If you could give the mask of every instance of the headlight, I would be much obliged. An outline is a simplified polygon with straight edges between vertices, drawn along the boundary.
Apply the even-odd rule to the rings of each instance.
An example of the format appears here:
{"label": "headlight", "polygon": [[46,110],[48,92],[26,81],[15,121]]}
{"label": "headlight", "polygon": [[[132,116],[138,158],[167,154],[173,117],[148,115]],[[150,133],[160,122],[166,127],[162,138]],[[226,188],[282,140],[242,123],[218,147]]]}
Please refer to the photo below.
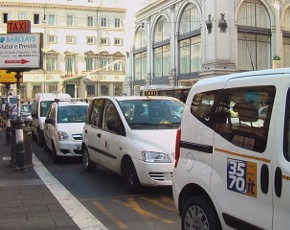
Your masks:
{"label": "headlight", "polygon": [[143,157],[143,159],[145,162],[152,163],[170,163],[172,162],[168,155],[168,154],[160,152],[147,151],[143,151],[142,153]]}
{"label": "headlight", "polygon": [[62,131],[60,131],[58,132],[59,140],[62,141],[69,140],[69,136],[66,132]]}

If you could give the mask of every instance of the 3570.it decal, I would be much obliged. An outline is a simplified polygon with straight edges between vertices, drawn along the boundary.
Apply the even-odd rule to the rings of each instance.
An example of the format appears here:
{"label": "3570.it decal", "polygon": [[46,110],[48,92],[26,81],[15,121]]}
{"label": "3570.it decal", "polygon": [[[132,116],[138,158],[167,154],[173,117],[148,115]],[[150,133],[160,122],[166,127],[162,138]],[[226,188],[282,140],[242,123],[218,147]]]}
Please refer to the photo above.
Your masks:
{"label": "3570.it decal", "polygon": [[228,190],[229,190],[242,194],[253,197],[257,197],[257,164],[252,162],[245,161],[234,159],[229,158],[227,161],[227,186]]}

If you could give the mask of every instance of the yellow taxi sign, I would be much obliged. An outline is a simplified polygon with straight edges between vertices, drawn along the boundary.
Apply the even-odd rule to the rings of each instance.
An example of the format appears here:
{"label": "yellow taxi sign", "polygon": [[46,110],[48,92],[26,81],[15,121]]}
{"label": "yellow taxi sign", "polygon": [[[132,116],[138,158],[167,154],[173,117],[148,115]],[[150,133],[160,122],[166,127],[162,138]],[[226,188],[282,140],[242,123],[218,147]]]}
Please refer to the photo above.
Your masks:
{"label": "yellow taxi sign", "polygon": [[157,96],[157,90],[146,90],[144,93],[145,96]]}
{"label": "yellow taxi sign", "polygon": [[0,83],[16,83],[17,81],[16,77],[15,79],[16,72],[9,72],[5,70],[0,70]]}

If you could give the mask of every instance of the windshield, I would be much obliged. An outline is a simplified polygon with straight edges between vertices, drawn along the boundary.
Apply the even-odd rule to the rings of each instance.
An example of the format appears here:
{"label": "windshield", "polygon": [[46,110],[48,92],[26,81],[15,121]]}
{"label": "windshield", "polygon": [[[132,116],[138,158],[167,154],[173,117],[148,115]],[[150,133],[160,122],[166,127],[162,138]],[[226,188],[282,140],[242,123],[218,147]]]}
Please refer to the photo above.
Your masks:
{"label": "windshield", "polygon": [[184,104],[181,102],[173,100],[163,100],[133,100],[123,101],[119,102],[123,113],[131,129],[149,129],[172,128],[176,128],[180,126],[181,119],[184,107]]}
{"label": "windshield", "polygon": [[86,105],[73,105],[69,106],[60,106],[58,109],[57,123],[78,123],[85,122],[86,118],[87,110],[88,106]]}

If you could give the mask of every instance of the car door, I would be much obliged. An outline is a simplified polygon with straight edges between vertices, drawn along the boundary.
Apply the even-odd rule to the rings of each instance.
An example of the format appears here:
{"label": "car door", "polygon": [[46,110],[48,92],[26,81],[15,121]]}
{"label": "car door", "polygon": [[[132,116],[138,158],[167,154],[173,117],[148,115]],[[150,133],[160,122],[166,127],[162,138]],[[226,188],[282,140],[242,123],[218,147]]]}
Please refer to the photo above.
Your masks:
{"label": "car door", "polygon": [[44,122],[44,140],[47,146],[51,149],[52,149],[52,143],[56,121],[55,120],[56,112],[56,108],[54,104],[52,104],[49,109],[47,113],[46,119],[50,119],[52,121],[50,122]]}
{"label": "car door", "polygon": [[119,168],[118,165],[119,164],[122,150],[120,143],[124,136],[124,127],[120,118],[120,116],[116,107],[112,101],[108,99],[105,101],[102,120],[101,128],[97,136],[99,145],[99,160],[102,165],[115,171]]}
{"label": "car door", "polygon": [[91,160],[97,163],[99,163],[99,152],[100,140],[98,136],[100,135],[100,128],[102,117],[102,115],[104,100],[103,98],[99,98],[92,100],[89,106],[88,110],[88,114],[87,121],[84,127],[83,132],[83,141],[85,144],[89,153],[89,156]]}
{"label": "car door", "polygon": [[[269,124],[271,120],[272,111],[276,90],[271,80],[263,79],[258,83],[262,86],[257,86],[247,78],[230,80],[226,85],[223,96],[213,116],[220,117],[220,111],[226,111],[224,119],[218,119],[214,127],[216,133],[214,137],[213,165],[215,169],[212,174],[211,186],[219,207],[223,210],[222,217],[226,224],[234,228],[241,229],[251,229],[255,227],[263,229],[271,229],[273,209],[272,198],[273,194],[271,185],[273,181],[271,177],[272,171],[271,161],[272,159],[272,144],[269,138]],[[262,119],[259,115],[259,109],[268,105],[267,116]]]}
{"label": "car door", "polygon": [[[279,112],[275,114],[275,123],[272,134],[277,137],[277,139],[284,142],[279,144],[274,144],[273,157],[273,166],[272,177],[274,178],[273,185],[274,189],[273,196],[274,207],[273,222],[273,229],[279,229],[283,230],[290,229],[290,221],[289,217],[290,209],[290,201],[289,197],[290,191],[290,95],[289,82],[285,83],[281,84],[282,88],[276,90],[278,91],[277,97],[281,98],[281,102],[284,102],[285,95],[287,95],[286,99],[286,103],[282,103],[276,108]],[[282,128],[284,124],[284,129]]]}

